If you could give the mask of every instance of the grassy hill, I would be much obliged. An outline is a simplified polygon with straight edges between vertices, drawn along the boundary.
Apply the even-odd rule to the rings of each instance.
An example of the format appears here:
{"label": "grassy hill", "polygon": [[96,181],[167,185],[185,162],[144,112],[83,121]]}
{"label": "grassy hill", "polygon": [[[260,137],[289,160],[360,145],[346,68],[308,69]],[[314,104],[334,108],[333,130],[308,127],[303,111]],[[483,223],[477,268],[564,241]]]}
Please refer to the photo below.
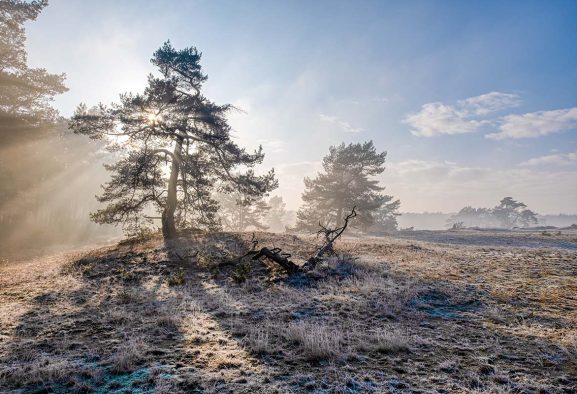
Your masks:
{"label": "grassy hill", "polygon": [[[191,393],[287,393],[477,392],[498,393],[574,392],[577,387],[577,252],[569,250],[529,249],[444,245],[387,238],[342,240],[337,246],[339,255],[325,261],[310,274],[290,278],[271,263],[252,261],[224,265],[249,250],[250,234],[221,233],[188,235],[168,246],[158,236],[97,249],[2,264],[0,270],[0,392]],[[315,251],[316,239],[291,235],[257,233],[261,245],[275,246],[293,254],[293,261],[302,262]]]}

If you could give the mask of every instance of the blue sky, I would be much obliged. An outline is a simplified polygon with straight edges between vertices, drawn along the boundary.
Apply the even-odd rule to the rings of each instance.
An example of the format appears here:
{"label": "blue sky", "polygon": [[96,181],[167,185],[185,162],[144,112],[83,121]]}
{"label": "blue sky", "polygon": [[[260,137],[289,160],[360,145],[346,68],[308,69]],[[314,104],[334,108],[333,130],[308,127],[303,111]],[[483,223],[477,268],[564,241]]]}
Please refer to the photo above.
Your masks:
{"label": "blue sky", "polygon": [[69,92],[56,99],[55,106],[69,116],[80,101],[90,104],[115,100],[120,92],[142,90],[148,73],[154,71],[149,62],[152,52],[169,38],[176,47],[195,45],[203,54],[203,67],[209,76],[205,94],[214,101],[241,106],[246,112],[230,116],[238,142],[251,148],[261,143],[268,155],[264,166],[277,168],[281,185],[277,193],[283,195],[290,208],[298,208],[304,175],[314,175],[330,144],[373,140],[379,149],[388,151],[388,167],[381,179],[389,192],[402,200],[401,211],[454,211],[465,205],[494,206],[502,196],[513,195],[541,213],[577,212],[577,1],[501,1],[497,2],[427,1],[97,1],[52,0],[37,21],[28,25],[29,61],[53,72],[66,72]]}

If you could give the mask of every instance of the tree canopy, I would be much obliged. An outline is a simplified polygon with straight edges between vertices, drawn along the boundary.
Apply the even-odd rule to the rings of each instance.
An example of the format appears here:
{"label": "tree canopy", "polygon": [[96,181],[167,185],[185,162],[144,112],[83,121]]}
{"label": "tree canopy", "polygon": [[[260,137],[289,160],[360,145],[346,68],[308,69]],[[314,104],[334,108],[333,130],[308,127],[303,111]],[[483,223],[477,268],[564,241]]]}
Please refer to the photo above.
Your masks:
{"label": "tree canopy", "polygon": [[525,227],[529,227],[538,223],[537,214],[527,208],[526,204],[516,200],[511,197],[506,197],[501,200],[499,204],[493,208],[475,208],[468,206],[463,208],[456,214],[449,218],[448,225],[459,225],[467,227],[498,227],[502,228]]}
{"label": "tree canopy", "polygon": [[111,148],[122,156],[118,162],[107,167],[113,174],[99,200],[108,205],[91,216],[98,223],[123,223],[127,229],[149,223],[151,219],[146,215],[147,209],[154,208],[161,216],[163,233],[168,239],[175,236],[177,226],[184,227],[189,226],[209,228],[218,228],[218,203],[213,197],[213,191],[241,193],[249,201],[260,198],[278,186],[273,169],[261,176],[255,173],[254,167],[265,158],[261,147],[251,154],[232,141],[226,116],[233,108],[230,104],[218,105],[211,101],[200,92],[207,78],[200,66],[201,54],[193,47],[177,50],[167,41],[153,56],[151,61],[158,69],[160,76],[149,75],[147,88],[140,94],[128,93],[121,95],[119,102],[106,106],[102,104],[90,109],[84,104],[80,104],[69,125],[73,131],[97,139],[110,139]]}
{"label": "tree canopy", "polygon": [[[5,247],[5,240],[10,239],[10,244],[17,244],[12,240],[20,228],[25,228],[24,222],[34,216],[38,217],[39,206],[46,205],[49,198],[40,191],[47,183],[64,170],[69,160],[76,152],[66,151],[70,139],[62,140],[60,137],[65,128],[58,118],[58,113],[51,105],[54,96],[67,90],[64,84],[64,74],[57,75],[49,74],[44,68],[29,68],[27,60],[25,23],[35,20],[47,4],[47,1],[37,1],[1,0],[0,5],[0,217],[5,218],[9,217],[11,222],[9,226],[4,222],[0,235],[0,247]],[[38,231],[48,233],[47,228],[36,225]],[[19,238],[33,239],[38,243],[40,238],[31,236]]]}
{"label": "tree canopy", "polygon": [[371,231],[380,233],[384,232],[389,233],[396,231],[398,227],[397,217],[401,214],[397,212],[400,207],[400,200],[394,200],[394,197],[385,194],[383,203],[373,214],[374,224],[367,229]]}
{"label": "tree canopy", "polygon": [[[384,172],[385,166],[386,152],[377,153],[373,141],[346,145],[344,143],[329,148],[329,154],[323,158],[323,170],[314,178],[304,178],[305,190],[302,197],[304,203],[297,213],[297,229],[306,230],[313,230],[317,228],[319,221],[328,226],[339,226],[345,215],[356,206],[357,216],[352,224],[365,230],[374,224],[374,215],[387,202],[391,202],[392,198],[381,193],[384,189],[374,177]],[[393,209],[398,208],[398,204],[389,206]]]}
{"label": "tree canopy", "polygon": [[266,223],[266,218],[269,212],[270,207],[263,197],[250,199],[245,198],[244,196],[238,193],[220,193],[217,197],[220,207],[218,215],[224,230],[231,231],[244,231],[248,229],[259,230],[266,230],[269,228]]}
{"label": "tree canopy", "polygon": [[500,201],[499,205],[493,208],[493,214],[500,222],[501,226],[505,228],[520,227],[528,227],[537,223],[537,218],[535,213],[527,208],[527,205],[519,201],[514,200],[512,197],[505,197]]}
{"label": "tree canopy", "polygon": [[286,205],[282,197],[283,196],[273,196],[268,200],[268,204],[270,208],[266,218],[267,224],[271,232],[285,232],[288,222],[288,213],[286,209]]}
{"label": "tree canopy", "polygon": [[3,141],[20,137],[13,131],[29,130],[31,126],[37,126],[45,122],[55,121],[58,112],[49,105],[55,95],[65,92],[67,89],[64,85],[65,74],[56,75],[48,73],[44,68],[29,68],[27,64],[27,53],[25,47],[26,36],[24,26],[25,22],[35,20],[42,10],[48,4],[46,0],[29,2],[17,0],[8,0],[0,2],[0,116],[1,132],[0,137]]}

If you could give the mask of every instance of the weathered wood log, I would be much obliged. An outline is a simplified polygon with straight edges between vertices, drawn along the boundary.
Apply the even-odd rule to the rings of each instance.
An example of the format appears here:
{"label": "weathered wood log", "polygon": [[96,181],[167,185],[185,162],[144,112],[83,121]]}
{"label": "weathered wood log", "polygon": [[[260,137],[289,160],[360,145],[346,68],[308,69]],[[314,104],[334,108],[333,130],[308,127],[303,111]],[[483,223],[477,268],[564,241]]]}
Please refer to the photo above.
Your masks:
{"label": "weathered wood log", "polygon": [[285,269],[290,275],[299,271],[300,271],[301,267],[288,259],[292,255],[284,253],[280,253],[283,251],[279,248],[270,249],[263,247],[251,258],[256,261],[262,257],[265,257],[275,262]]}
{"label": "weathered wood log", "polygon": [[[324,256],[334,254],[334,250],[333,246],[335,241],[343,234],[347,227],[350,220],[356,216],[356,207],[353,207],[352,212],[345,217],[345,222],[343,226],[335,229],[328,228],[319,223],[321,229],[316,234],[325,236],[325,243],[320,247],[315,255],[311,257],[301,266],[289,260],[291,254],[285,253],[279,248],[270,249],[266,247],[256,250],[259,241],[255,237],[254,232],[251,241],[252,245],[252,249],[244,255],[235,260],[239,262],[244,258],[251,256],[252,260],[258,260],[264,257],[278,264],[288,272],[286,273],[293,274],[299,272],[304,272],[312,270],[322,260]],[[234,262],[225,262],[221,265],[228,265]]]}

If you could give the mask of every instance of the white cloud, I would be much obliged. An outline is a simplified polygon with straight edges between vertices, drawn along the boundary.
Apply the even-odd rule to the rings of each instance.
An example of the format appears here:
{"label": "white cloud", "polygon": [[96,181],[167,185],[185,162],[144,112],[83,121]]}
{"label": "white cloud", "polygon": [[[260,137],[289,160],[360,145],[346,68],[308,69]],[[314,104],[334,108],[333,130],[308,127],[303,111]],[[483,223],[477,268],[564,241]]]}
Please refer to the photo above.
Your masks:
{"label": "white cloud", "polygon": [[572,108],[547,111],[540,111],[517,115],[517,114],[508,115],[504,117],[499,128],[499,132],[486,135],[487,138],[498,140],[509,138],[515,138],[513,139],[536,137],[564,131],[577,128],[577,107]]}
{"label": "white cloud", "polygon": [[486,115],[492,113],[519,106],[521,102],[519,95],[497,92],[491,92],[489,93],[477,96],[458,101],[458,106],[470,114],[481,115]]}
{"label": "white cloud", "polygon": [[527,168],[496,169],[485,167],[472,167],[462,166],[455,163],[417,160],[408,160],[388,163],[387,168],[380,178],[388,193],[401,199],[401,211],[436,211],[453,212],[467,205],[482,207],[493,207],[503,196],[512,196],[526,203],[530,208],[542,213],[575,212],[575,202],[577,198],[577,171],[546,171],[539,169]]}
{"label": "white cloud", "polygon": [[411,133],[417,136],[431,137],[438,135],[447,134],[451,135],[475,132],[479,130],[484,126],[490,124],[492,120],[484,118],[489,114],[511,108],[519,105],[520,100],[518,95],[498,92],[492,92],[482,95],[460,100],[454,105],[445,104],[440,102],[436,102],[424,104],[418,112],[407,115],[403,122],[407,124],[412,128]]}
{"label": "white cloud", "polygon": [[520,163],[520,166],[534,166],[553,165],[560,166],[573,165],[577,164],[577,152],[571,152],[569,153],[560,153],[548,155],[530,159],[524,162]]}
{"label": "white cloud", "polygon": [[324,114],[320,114],[320,117],[321,121],[336,125],[340,128],[345,132],[352,133],[358,133],[362,131],[363,131],[363,129],[354,127],[350,124],[347,122],[340,119],[335,116],[332,116]]}
{"label": "white cloud", "polygon": [[420,111],[406,117],[404,121],[412,127],[411,133],[417,136],[430,137],[443,134],[459,134],[477,131],[485,122],[473,119],[468,119],[467,115],[453,107],[439,102],[435,103],[429,103],[422,106]]}

